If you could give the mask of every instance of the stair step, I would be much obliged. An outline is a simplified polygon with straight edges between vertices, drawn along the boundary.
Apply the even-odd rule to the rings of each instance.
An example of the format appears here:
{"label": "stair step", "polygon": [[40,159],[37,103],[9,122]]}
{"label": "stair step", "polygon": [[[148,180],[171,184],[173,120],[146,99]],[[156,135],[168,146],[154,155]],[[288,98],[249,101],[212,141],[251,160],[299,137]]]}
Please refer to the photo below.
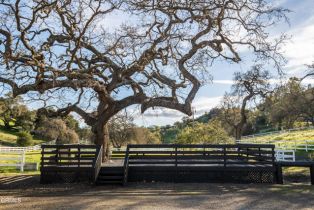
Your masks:
{"label": "stair step", "polygon": [[107,176],[99,175],[98,178],[98,180],[123,180],[124,176],[123,175],[117,176]]}
{"label": "stair step", "polygon": [[109,180],[110,181],[97,180],[96,184],[98,185],[107,184],[123,184],[123,181],[121,180],[117,181]]}
{"label": "stair step", "polygon": [[100,172],[100,173],[113,172],[118,172],[123,173],[124,169],[123,167],[101,167]]}
{"label": "stair step", "polygon": [[125,174],[122,172],[99,172],[99,175],[102,176],[122,176]]}

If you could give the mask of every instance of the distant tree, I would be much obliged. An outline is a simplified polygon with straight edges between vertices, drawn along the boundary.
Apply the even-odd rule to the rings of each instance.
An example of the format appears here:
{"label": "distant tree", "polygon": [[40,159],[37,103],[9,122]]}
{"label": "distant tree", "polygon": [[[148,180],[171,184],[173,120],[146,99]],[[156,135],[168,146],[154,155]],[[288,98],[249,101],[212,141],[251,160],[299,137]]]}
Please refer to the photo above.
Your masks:
{"label": "distant tree", "polygon": [[207,112],[204,114],[196,118],[195,121],[201,122],[205,123],[208,122],[213,119],[219,116],[221,111],[222,110],[218,107],[214,107],[216,108],[212,108],[209,112]]}
{"label": "distant tree", "polygon": [[111,118],[108,125],[110,138],[113,146],[117,148],[119,148],[131,142],[131,141],[134,137],[134,128],[135,126],[133,122],[133,118],[129,116],[126,114],[121,114],[121,113]]}
{"label": "distant tree", "polygon": [[71,115],[67,115],[67,116],[63,118],[64,122],[66,123],[67,127],[77,132],[79,129],[79,122]]}
{"label": "distant tree", "polygon": [[81,127],[83,128],[79,128],[77,131],[77,135],[78,133],[79,137],[82,141],[82,142],[95,143],[91,140],[93,140],[92,137],[93,135],[90,127]]}
{"label": "distant tree", "polygon": [[31,134],[29,132],[25,131],[20,131],[17,135],[17,140],[16,142],[18,146],[25,147],[31,145],[33,138]]}
{"label": "distant tree", "polygon": [[135,127],[134,130],[134,136],[132,140],[132,143],[139,144],[157,144],[161,143],[161,138],[160,131],[156,130],[152,131],[150,129],[142,127]]}
{"label": "distant tree", "polygon": [[180,131],[177,137],[175,142],[177,143],[184,144],[201,144],[208,143],[212,144],[225,143],[230,143],[231,139],[218,120],[213,120],[207,123],[199,123],[197,122],[192,125],[189,126]]}
{"label": "distant tree", "polygon": [[15,117],[15,121],[14,125],[17,129],[22,130],[24,130],[30,132],[34,129],[34,123],[36,116],[36,112],[34,111],[29,111],[26,106],[23,106],[19,108],[22,110],[23,110],[20,115],[19,115]]}
{"label": "distant tree", "polygon": [[173,143],[176,138],[177,135],[181,128],[182,129],[184,127],[181,122],[177,122],[173,127],[169,127],[163,126],[160,128],[160,132],[161,140],[163,143]]}
{"label": "distant tree", "polygon": [[58,144],[62,144],[79,143],[79,138],[75,131],[68,128],[65,122],[61,119],[47,119],[43,121],[42,122],[41,126],[37,129],[37,133],[48,140],[56,140],[57,145]]}
{"label": "distant tree", "polygon": [[307,72],[307,73],[302,79],[302,80],[308,77],[313,77],[314,75],[314,62],[313,60],[312,64],[310,64],[306,65],[308,69]]}
{"label": "distant tree", "polygon": [[20,128],[23,130],[31,131],[33,128],[33,123],[35,119],[35,113],[31,111],[29,111],[27,107],[22,103],[22,101],[21,97],[19,97],[13,98],[11,94],[7,94],[5,98],[0,98],[0,120],[2,120],[6,128],[9,129],[13,127]]}
{"label": "distant tree", "polygon": [[248,112],[247,107],[249,102],[260,97],[265,97],[271,88],[269,83],[270,75],[268,71],[263,70],[261,65],[254,65],[251,70],[245,73],[235,73],[234,79],[234,83],[231,93],[226,93],[222,101],[222,107],[221,118],[223,122],[228,124],[232,128],[236,139],[241,139],[243,129],[247,122],[248,115],[247,114]]}
{"label": "distant tree", "polygon": [[297,78],[290,78],[287,82],[282,85],[279,85],[266,99],[264,106],[266,114],[267,112],[268,119],[274,126],[288,128],[292,128],[295,122],[299,120],[309,121],[314,125],[314,89],[311,87],[306,87],[301,84],[301,80]]}
{"label": "distant tree", "polygon": [[314,127],[314,88],[310,86],[307,87],[309,88],[304,89],[304,90],[300,96],[300,102],[299,100],[301,111],[301,115],[304,119],[305,121],[310,122]]}

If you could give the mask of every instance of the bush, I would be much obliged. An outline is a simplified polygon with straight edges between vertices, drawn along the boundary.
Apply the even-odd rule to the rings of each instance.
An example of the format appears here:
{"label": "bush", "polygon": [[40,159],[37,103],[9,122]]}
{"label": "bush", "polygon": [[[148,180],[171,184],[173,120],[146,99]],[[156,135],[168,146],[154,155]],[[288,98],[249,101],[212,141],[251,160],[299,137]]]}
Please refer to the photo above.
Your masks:
{"label": "bush", "polygon": [[27,146],[31,145],[33,138],[31,134],[27,132],[23,131],[22,131],[20,132],[19,132],[17,136],[18,136],[17,141],[17,145],[20,146]]}
{"label": "bush", "polygon": [[197,122],[185,128],[178,133],[175,143],[184,144],[209,144],[228,143],[232,143],[232,140],[222,126],[220,121],[216,120],[211,120],[210,122],[206,123],[201,123]]}
{"label": "bush", "polygon": [[79,143],[79,137],[74,130],[69,129],[66,124],[62,119],[45,119],[41,124],[41,126],[36,130],[39,135],[47,140],[51,141],[52,140],[56,140],[57,145],[58,144],[66,144]]}

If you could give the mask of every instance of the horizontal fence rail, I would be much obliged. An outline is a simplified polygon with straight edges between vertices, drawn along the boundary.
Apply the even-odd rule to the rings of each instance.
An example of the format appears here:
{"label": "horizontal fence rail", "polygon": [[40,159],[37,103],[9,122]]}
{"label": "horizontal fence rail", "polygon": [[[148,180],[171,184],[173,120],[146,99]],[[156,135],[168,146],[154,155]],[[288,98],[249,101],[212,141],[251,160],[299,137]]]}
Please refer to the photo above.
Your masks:
{"label": "horizontal fence rail", "polygon": [[276,161],[282,161],[286,162],[287,161],[292,162],[296,161],[295,152],[294,150],[275,150],[275,153]]}
{"label": "horizontal fence rail", "polygon": [[41,170],[41,182],[46,182],[53,181],[58,178],[62,181],[69,182],[79,179],[84,179],[88,178],[90,181],[94,181],[96,176],[99,171],[101,160],[99,153],[101,152],[101,147],[94,145],[42,145]]}
{"label": "horizontal fence rail", "polygon": [[2,150],[1,152],[0,150],[0,167],[18,167],[22,173],[24,171],[25,161],[25,151],[23,150],[12,151],[8,150],[6,151]]}
{"label": "horizontal fence rail", "polygon": [[299,150],[308,152],[310,151],[314,151],[314,140],[265,140],[245,139],[240,139],[242,140],[237,140],[236,143],[241,144],[274,144],[276,148],[276,149],[281,150],[295,150],[293,151]]}
{"label": "horizontal fence rail", "polygon": [[177,166],[186,165],[213,165],[217,166],[221,165],[225,167],[237,165],[256,165],[273,164],[274,158],[274,145],[243,145],[239,146],[237,145],[154,145],[154,147],[147,145],[129,145],[128,150],[128,163],[130,166],[135,165],[173,165]]}
{"label": "horizontal fence rail", "polygon": [[41,145],[35,145],[37,146],[23,147],[0,147],[0,151],[13,151],[11,152],[18,151],[26,151],[24,152],[32,151],[36,151],[41,149]]}
{"label": "horizontal fence rail", "polygon": [[159,145],[128,145],[125,155],[124,166],[124,183],[135,181],[157,181],[200,182],[214,182],[218,180],[225,182],[263,182],[274,183],[275,160],[274,145],[259,145],[253,144],[229,145],[201,145],[161,144]]}
{"label": "horizontal fence rail", "polygon": [[46,142],[42,144],[32,146],[22,147],[14,147],[0,146],[0,151],[26,151],[24,152],[36,151],[41,150],[41,145],[50,145],[55,144],[55,140],[51,140],[53,141]]}
{"label": "horizontal fence rail", "polygon": [[249,135],[243,136],[241,137],[242,139],[251,138],[259,137],[267,135],[279,134],[293,132],[295,131],[310,130],[314,129],[314,126],[307,126],[309,127],[304,127],[289,129],[276,131],[260,133]]}

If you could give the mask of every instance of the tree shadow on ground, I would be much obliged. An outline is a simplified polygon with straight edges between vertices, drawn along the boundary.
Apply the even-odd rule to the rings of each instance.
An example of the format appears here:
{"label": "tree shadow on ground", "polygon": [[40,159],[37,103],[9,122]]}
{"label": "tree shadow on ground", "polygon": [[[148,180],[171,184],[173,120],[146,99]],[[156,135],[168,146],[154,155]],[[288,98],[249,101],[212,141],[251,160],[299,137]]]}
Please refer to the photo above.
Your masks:
{"label": "tree shadow on ground", "polygon": [[[0,178],[0,193],[17,197],[21,197],[26,199],[23,205],[37,205],[48,209],[53,207],[75,209],[96,209],[100,208],[121,209],[162,209],[167,207],[176,209],[216,209],[220,208],[227,209],[294,209],[311,208],[314,204],[314,187],[309,185],[299,184],[276,185],[264,184],[219,184],[197,183],[131,183],[126,186],[94,186],[87,183],[57,184],[50,184],[40,185],[38,176],[18,176],[14,177]],[[33,200],[39,201],[34,204]]]}

